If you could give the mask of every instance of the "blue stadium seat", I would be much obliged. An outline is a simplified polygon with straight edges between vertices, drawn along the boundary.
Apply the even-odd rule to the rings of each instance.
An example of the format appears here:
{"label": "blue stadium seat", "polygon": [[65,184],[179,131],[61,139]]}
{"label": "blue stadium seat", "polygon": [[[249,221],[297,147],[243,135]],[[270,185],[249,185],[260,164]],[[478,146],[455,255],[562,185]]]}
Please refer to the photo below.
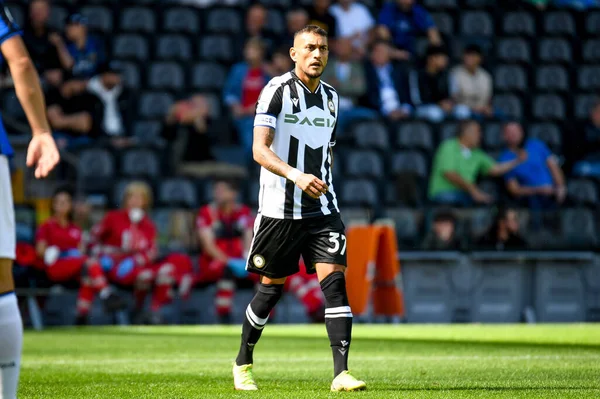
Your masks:
{"label": "blue stadium seat", "polygon": [[220,8],[211,10],[208,12],[206,25],[209,32],[214,33],[239,33],[243,25],[241,16],[235,9],[229,8]]}
{"label": "blue stadium seat", "polygon": [[552,94],[547,94],[543,95],[538,95],[533,98],[532,113],[534,118],[542,120],[564,120],[566,117],[566,105],[564,101],[560,96]]}
{"label": "blue stadium seat", "polygon": [[172,60],[189,61],[192,57],[192,52],[190,42],[186,36],[175,34],[169,34],[158,37],[156,45],[156,58],[163,60]]}
{"label": "blue stadium seat", "polygon": [[594,65],[592,66],[580,66],[578,69],[578,87],[580,90],[587,91],[600,92],[600,65]]}
{"label": "blue stadium seat", "polygon": [[375,151],[364,151],[356,150],[345,154],[346,164],[345,172],[350,177],[369,177],[377,179],[381,178],[385,175],[383,162],[380,155]]}
{"label": "blue stadium seat", "polygon": [[80,11],[88,20],[89,25],[90,29],[94,31],[98,31],[104,33],[113,33],[113,15],[110,9],[106,7],[100,6],[88,6],[86,7],[82,7]]}
{"label": "blue stadium seat", "polygon": [[208,90],[219,91],[223,88],[227,75],[227,71],[222,65],[212,62],[202,62],[194,65],[192,72],[192,86],[197,89],[205,91]]}
{"label": "blue stadium seat", "polygon": [[577,179],[568,181],[568,199],[571,204],[577,206],[584,206],[597,207],[599,202],[598,190],[593,181],[585,179]]}
{"label": "blue stadium seat", "polygon": [[143,7],[131,7],[121,10],[120,28],[124,31],[131,32],[135,32],[152,33],[156,32],[156,25],[155,16],[151,8]]}
{"label": "blue stadium seat", "polygon": [[554,12],[549,12],[544,14],[544,29],[545,33],[549,35],[566,36],[574,36],[576,32],[575,20],[569,12],[565,11],[558,11]]}
{"label": "blue stadium seat", "polygon": [[524,68],[518,65],[498,65],[494,71],[494,85],[496,90],[503,91],[527,91],[529,87],[528,85],[526,72]]}
{"label": "blue stadium seat", "polygon": [[505,35],[509,36],[513,35],[518,36],[527,36],[532,37],[536,35],[536,31],[535,20],[530,13],[523,11],[518,11],[516,12],[509,12],[505,13],[502,19],[503,25],[503,31]]}
{"label": "blue stadium seat", "polygon": [[185,86],[185,76],[182,68],[178,63],[172,62],[157,62],[151,64],[149,68],[148,85],[153,89],[183,90]]}
{"label": "blue stadium seat", "polygon": [[536,69],[536,86],[538,90],[553,91],[568,91],[570,88],[569,75],[566,69],[559,65],[551,65],[547,66],[541,66]]}
{"label": "blue stadium seat", "polygon": [[134,59],[143,62],[147,62],[149,55],[148,44],[146,39],[142,35],[136,34],[123,34],[115,37],[112,48],[113,53],[113,57],[120,59]]}
{"label": "blue stadium seat", "polygon": [[154,151],[147,148],[135,148],[127,150],[122,154],[120,162],[120,170],[122,175],[126,177],[143,177],[153,179],[161,175],[161,167],[159,157]]}
{"label": "blue stadium seat", "polygon": [[198,195],[192,182],[184,178],[169,178],[160,182],[158,190],[158,202],[164,205],[171,206],[182,206],[191,209],[195,209],[199,206],[198,199]]}
{"label": "blue stadium seat", "polygon": [[406,122],[400,124],[397,133],[397,138],[396,143],[399,148],[406,149],[419,149],[427,151],[433,151],[434,143],[433,132],[430,126],[424,122]]}
{"label": "blue stadium seat", "polygon": [[141,94],[139,101],[139,108],[138,112],[141,117],[151,119],[156,119],[163,118],[171,106],[174,102],[173,98],[170,94],[162,92],[147,92]]}
{"label": "blue stadium seat", "polygon": [[198,34],[201,30],[200,20],[197,13],[196,9],[191,7],[176,7],[166,10],[164,15],[163,26],[163,30],[167,32],[194,34]]}

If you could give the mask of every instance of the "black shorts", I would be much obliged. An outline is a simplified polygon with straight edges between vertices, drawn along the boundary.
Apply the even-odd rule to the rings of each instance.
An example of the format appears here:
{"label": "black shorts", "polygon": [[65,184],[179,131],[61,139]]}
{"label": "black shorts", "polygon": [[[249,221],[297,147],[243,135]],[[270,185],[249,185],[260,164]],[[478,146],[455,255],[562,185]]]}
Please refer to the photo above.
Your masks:
{"label": "black shorts", "polygon": [[326,216],[303,219],[277,219],[261,216],[256,220],[254,235],[247,266],[247,270],[270,278],[281,278],[293,275],[299,271],[299,260],[302,255],[305,264],[307,273],[312,274],[316,272],[315,263],[328,263],[346,266],[346,244],[345,227],[339,214],[331,214]]}

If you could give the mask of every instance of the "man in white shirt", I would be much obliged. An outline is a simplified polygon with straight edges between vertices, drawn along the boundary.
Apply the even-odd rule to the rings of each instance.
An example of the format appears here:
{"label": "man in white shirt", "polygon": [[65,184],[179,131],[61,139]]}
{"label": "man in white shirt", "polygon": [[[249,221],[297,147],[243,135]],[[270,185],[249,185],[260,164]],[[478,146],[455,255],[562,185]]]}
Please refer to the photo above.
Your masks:
{"label": "man in white shirt", "polygon": [[330,7],[330,12],[335,18],[337,22],[338,37],[352,39],[354,53],[358,58],[362,58],[365,54],[368,40],[369,32],[374,26],[375,22],[373,17],[365,5],[354,0],[339,0],[338,3]]}

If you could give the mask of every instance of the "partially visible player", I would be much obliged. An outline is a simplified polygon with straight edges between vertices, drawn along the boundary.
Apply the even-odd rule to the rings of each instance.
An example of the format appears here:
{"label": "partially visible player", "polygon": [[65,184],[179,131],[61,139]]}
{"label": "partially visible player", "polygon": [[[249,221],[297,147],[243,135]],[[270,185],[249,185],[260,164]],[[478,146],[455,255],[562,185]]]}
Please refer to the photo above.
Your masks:
{"label": "partially visible player", "polygon": [[[12,264],[15,257],[16,239],[16,229],[9,169],[9,159],[13,153],[4,127],[0,121],[0,398],[5,399],[12,399],[16,398],[20,366],[22,342],[22,322],[14,292],[14,283],[12,273]],[[59,154],[51,134],[45,111],[45,102],[39,81],[39,77],[20,36],[21,32],[5,7],[4,1],[0,0],[0,51],[10,70],[17,96],[27,117],[32,133],[32,137],[27,154],[27,166],[35,166],[35,178],[45,178],[59,161]]]}
{"label": "partially visible player", "polygon": [[52,216],[39,227],[36,236],[36,250],[39,260],[48,277],[51,281],[60,283],[75,280],[80,282],[77,300],[77,312],[76,325],[87,325],[89,311],[95,294],[99,295],[103,302],[106,310],[110,312],[123,308],[125,304],[110,288],[101,266],[98,261],[85,255],[85,249],[82,237],[82,231],[72,220],[73,205],[72,200],[73,194],[65,187],[57,189],[52,198]]}
{"label": "partially visible player", "polygon": [[262,276],[258,291],[247,308],[242,330],[240,350],[233,366],[234,387],[239,390],[258,390],[253,374],[253,352],[271,313],[282,294],[286,278],[298,272],[300,255],[304,260],[308,273],[317,274],[326,303],[325,322],[333,357],[334,377],[330,387],[331,391],[351,391],[365,389],[366,384],[348,373],[348,356],[351,342],[352,314],[347,295],[345,278],[346,260],[346,238],[332,182],[332,147],[335,143],[335,128],[338,119],[339,99],[333,87],[319,79],[327,63],[329,50],[326,31],[310,24],[296,33],[290,55],[295,64],[294,70],[271,80],[261,93],[256,109],[253,150],[254,159],[261,165],[259,211],[255,224],[255,231],[247,265],[248,270]]}

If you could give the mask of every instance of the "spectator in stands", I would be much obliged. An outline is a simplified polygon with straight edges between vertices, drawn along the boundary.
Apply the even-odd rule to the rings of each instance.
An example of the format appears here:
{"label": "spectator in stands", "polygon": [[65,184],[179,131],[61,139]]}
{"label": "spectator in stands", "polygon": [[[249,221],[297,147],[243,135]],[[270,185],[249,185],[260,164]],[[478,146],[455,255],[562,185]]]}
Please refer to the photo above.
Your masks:
{"label": "spectator in stands", "polygon": [[48,27],[48,22],[50,14],[50,5],[49,0],[33,0],[29,5],[29,18],[25,26],[23,38],[28,51],[35,65],[38,72],[44,80],[49,81],[56,86],[56,75],[60,73],[60,69],[65,69],[70,70],[73,65],[73,60],[60,34]]}
{"label": "spectator in stands", "polygon": [[461,250],[461,243],[456,233],[456,218],[451,210],[440,210],[434,217],[431,230],[424,240],[423,249],[428,250]]}
{"label": "spectator in stands", "polygon": [[353,60],[353,53],[352,42],[350,38],[341,38],[335,41],[334,52],[334,56],[329,58],[328,67],[323,71],[322,79],[333,86],[336,90],[339,96],[339,103],[338,126],[339,131],[344,131],[345,127],[353,121],[357,119],[373,119],[377,118],[377,113],[370,109],[358,106],[359,99],[365,95],[367,90],[365,71],[362,63],[358,61]]}
{"label": "spectator in stands", "polygon": [[476,240],[476,246],[481,249],[506,250],[522,250],[527,248],[527,242],[519,233],[520,228],[518,214],[514,209],[508,208],[500,208],[497,212],[493,223],[489,230]]}
{"label": "spectator in stands", "polygon": [[[135,307],[133,318],[134,323],[146,323],[157,324],[161,323],[160,308],[171,300],[173,284],[186,288],[179,294],[185,299],[189,293],[192,267],[191,261],[187,255],[173,254],[159,260],[156,238],[156,227],[148,215],[152,205],[152,194],[149,186],[142,182],[133,182],[126,187],[122,203],[122,208],[108,212],[99,224],[92,229],[92,252],[99,260],[109,279],[120,285],[134,287]],[[143,312],[143,307],[148,291],[154,286],[149,315]]]}
{"label": "spectator in stands", "polygon": [[465,48],[463,55],[463,63],[453,68],[450,74],[451,83],[451,93],[454,103],[461,105],[466,105],[470,110],[473,117],[481,118],[493,116],[493,109],[491,104],[492,96],[492,79],[490,74],[484,69],[481,66],[483,60],[481,48],[477,45],[470,45]]}
{"label": "spectator in stands", "polygon": [[518,158],[519,152],[523,150],[527,152],[527,160],[522,163],[504,176],[508,192],[515,198],[523,200],[531,209],[548,209],[564,202],[567,193],[564,175],[555,157],[545,143],[538,139],[532,138],[525,139],[521,125],[516,122],[510,122],[503,127],[503,137],[507,148],[499,157],[499,162],[511,161]]}
{"label": "spectator in stands", "polygon": [[283,40],[279,44],[283,47],[287,47],[288,49],[293,46],[293,41],[295,32],[299,31],[307,25],[309,21],[309,14],[305,9],[301,8],[295,8],[288,11],[286,15],[286,31],[283,36]]}
{"label": "spectator in stands", "polygon": [[69,41],[67,48],[74,62],[71,71],[72,76],[76,79],[80,79],[87,80],[96,74],[100,66],[106,61],[104,51],[103,43],[98,39],[89,35],[87,26],[88,22],[87,18],[79,13],[73,13],[67,17],[65,30],[66,36]]}
{"label": "spectator in stands", "polygon": [[76,325],[87,325],[89,312],[95,294],[101,298],[107,311],[112,312],[124,308],[125,304],[121,298],[113,292],[98,261],[85,255],[81,228],[73,223],[73,196],[70,190],[63,188],[58,188],[52,196],[52,216],[39,226],[36,236],[36,251],[41,265],[50,280],[55,283],[63,283],[75,280],[80,282],[77,300],[77,312]]}
{"label": "spectator in stands", "polygon": [[245,28],[242,33],[242,36],[238,37],[237,42],[239,44],[237,54],[244,54],[244,49],[243,47],[249,39],[257,39],[262,42],[265,50],[265,54],[270,54],[274,50],[277,43],[277,37],[267,30],[268,15],[267,10],[263,4],[253,4],[248,8],[246,13]]}
{"label": "spectator in stands", "polygon": [[329,45],[333,45],[332,44],[337,35],[338,29],[336,20],[330,11],[331,0],[313,0],[313,6],[306,8],[309,16],[309,25],[316,25],[322,28],[328,33]]}
{"label": "spectator in stands", "polygon": [[130,127],[130,118],[134,111],[134,102],[131,93],[123,86],[118,62],[114,61],[100,66],[98,70],[98,74],[89,80],[87,86],[87,91],[96,96],[102,104],[103,108],[103,118],[100,124],[104,134],[109,137],[112,145],[118,148],[126,147],[134,144],[133,140],[128,134]]}
{"label": "spectator in stands", "polygon": [[429,188],[429,199],[435,203],[464,206],[469,206],[475,203],[490,204],[494,199],[479,189],[476,184],[477,177],[481,175],[500,176],[509,172],[526,160],[528,154],[524,151],[519,151],[517,158],[501,163],[495,163],[493,159],[479,148],[481,137],[481,129],[479,123],[471,120],[462,122],[459,128],[459,134],[457,138],[449,139],[442,142],[434,157]]}
{"label": "spectator in stands", "polygon": [[445,117],[452,116],[458,119],[465,119],[469,118],[471,113],[469,107],[463,104],[458,104],[451,98],[450,89],[450,79],[447,69],[449,60],[444,48],[440,46],[428,46],[424,69],[417,69],[410,72],[409,83],[411,102],[415,109],[415,115],[419,118],[423,118],[435,123],[442,121]]}
{"label": "spectator in stands", "polygon": [[250,39],[246,44],[244,51],[244,55],[245,61],[237,64],[232,67],[224,87],[224,101],[229,107],[235,122],[240,141],[250,158],[252,153],[253,135],[253,123],[256,103],[262,89],[269,80],[264,70],[264,46],[260,40],[256,39]]}
{"label": "spectator in stands", "polygon": [[431,16],[426,9],[419,5],[415,4],[415,0],[395,0],[384,4],[379,14],[378,23],[379,25],[377,35],[380,39],[386,40],[391,39],[396,47],[395,51],[392,54],[393,58],[399,60],[408,60],[412,58],[416,55],[416,37],[420,34],[426,33],[431,45],[438,46],[442,44],[442,40]]}
{"label": "spectator in stands", "polygon": [[375,26],[375,21],[368,8],[363,4],[354,0],[339,0],[337,4],[332,5],[329,12],[336,18],[337,33],[340,38],[346,38],[351,40],[354,59],[360,59],[364,57],[367,49],[371,29]]}
{"label": "spectator in stands", "polygon": [[294,66],[293,62],[289,54],[290,47],[284,45],[275,50],[273,54],[271,59],[271,63],[267,65],[267,72],[269,76],[279,76],[284,74],[292,70]]}
{"label": "spectator in stands", "polygon": [[392,62],[391,57],[391,47],[389,43],[384,41],[378,41],[373,44],[370,57],[370,62],[366,64],[365,73],[367,80],[367,93],[369,102],[372,108],[377,110],[388,119],[392,121],[396,121],[408,117],[412,111],[412,107],[408,103],[409,97],[405,71],[399,64]]}

